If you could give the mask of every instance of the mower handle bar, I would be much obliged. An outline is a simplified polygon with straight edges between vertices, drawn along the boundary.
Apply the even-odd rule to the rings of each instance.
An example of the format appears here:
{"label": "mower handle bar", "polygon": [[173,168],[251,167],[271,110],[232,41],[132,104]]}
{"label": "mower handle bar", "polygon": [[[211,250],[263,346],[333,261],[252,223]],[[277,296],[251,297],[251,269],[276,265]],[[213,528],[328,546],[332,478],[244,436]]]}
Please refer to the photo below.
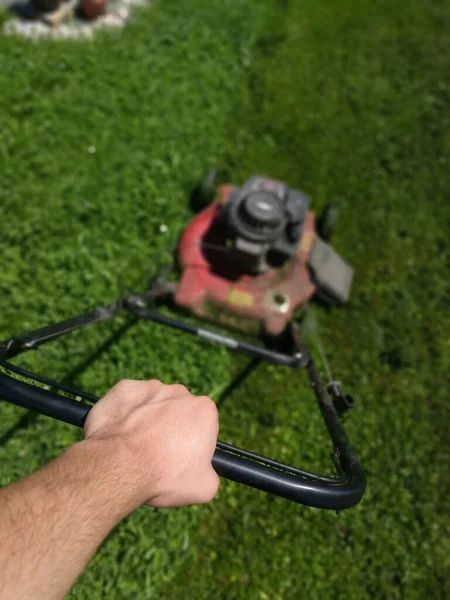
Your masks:
{"label": "mower handle bar", "polygon": [[[323,509],[340,510],[352,507],[359,502],[365,490],[365,476],[357,457],[351,449],[346,451],[345,461],[341,461],[343,448],[337,447],[338,461],[343,475],[338,478],[325,477],[297,469],[218,441],[212,461],[213,467],[219,476],[229,479],[265,492],[273,494],[301,504]],[[0,399],[82,428],[92,406],[83,402],[72,399],[17,379],[0,370]],[[13,365],[3,362],[2,366],[9,370],[17,370]],[[79,391],[79,396],[83,399],[83,392]],[[91,394],[84,396],[92,400]]]}
{"label": "mower handle bar", "polygon": [[[98,397],[65,384],[59,383],[27,371],[11,364],[5,360],[85,326],[109,320],[120,310],[127,309],[136,317],[150,320],[224,346],[235,351],[240,351],[256,358],[296,368],[303,368],[307,370],[315,395],[334,448],[332,458],[340,477],[328,477],[290,466],[234,446],[218,441],[212,461],[213,467],[220,476],[301,504],[323,509],[340,510],[352,507],[360,501],[365,491],[366,483],[364,472],[347,436],[340,417],[314,362],[304,347],[297,324],[291,323],[290,330],[297,353],[291,355],[219,334],[146,308],[146,303],[151,300],[173,294],[174,287],[172,282],[162,282],[143,293],[126,296],[111,304],[98,307],[88,312],[42,328],[24,335],[0,342],[0,370],[0,399],[79,427],[83,426],[91,405],[81,401],[96,402]],[[74,400],[52,391],[16,378],[13,374],[39,382],[47,387],[64,391],[80,399]]]}

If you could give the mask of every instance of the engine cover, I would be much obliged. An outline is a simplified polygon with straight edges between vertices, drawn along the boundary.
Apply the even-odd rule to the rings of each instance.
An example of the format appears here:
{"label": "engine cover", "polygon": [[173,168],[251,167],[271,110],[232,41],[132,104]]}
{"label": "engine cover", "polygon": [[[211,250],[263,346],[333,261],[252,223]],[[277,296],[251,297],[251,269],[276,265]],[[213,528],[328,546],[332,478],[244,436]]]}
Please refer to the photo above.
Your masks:
{"label": "engine cover", "polygon": [[228,259],[240,268],[243,273],[253,274],[264,273],[281,266],[295,255],[308,210],[309,198],[302,192],[290,189],[281,182],[257,176],[250,179],[240,188],[234,189],[224,204],[220,218],[226,231],[227,239]]}

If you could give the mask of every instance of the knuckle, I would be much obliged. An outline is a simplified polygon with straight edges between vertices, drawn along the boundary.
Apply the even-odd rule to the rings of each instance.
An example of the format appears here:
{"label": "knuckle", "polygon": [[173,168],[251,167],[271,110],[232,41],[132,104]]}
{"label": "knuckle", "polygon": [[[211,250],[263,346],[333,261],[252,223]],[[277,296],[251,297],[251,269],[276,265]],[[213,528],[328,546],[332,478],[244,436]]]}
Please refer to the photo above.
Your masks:
{"label": "knuckle", "polygon": [[178,383],[176,383],[168,386],[169,389],[170,387],[170,392],[176,395],[181,395],[190,394],[189,390],[183,385]]}
{"label": "knuckle", "polygon": [[164,388],[164,384],[160,381],[156,379],[150,379],[152,380],[147,380],[144,382],[146,387],[149,392],[153,393],[157,392],[161,389]]}
{"label": "knuckle", "polygon": [[114,391],[115,390],[121,392],[126,390],[130,388],[130,387],[133,383],[133,380],[129,379],[122,379],[113,386]]}
{"label": "knuckle", "polygon": [[201,403],[202,410],[208,415],[213,418],[216,418],[218,414],[218,411],[216,403],[209,397],[207,396],[200,396],[199,399]]}
{"label": "knuckle", "polygon": [[116,383],[112,390],[120,396],[128,395],[139,396],[139,397],[148,393],[153,393],[158,392],[160,388],[165,387],[159,380],[145,380],[123,379]]}

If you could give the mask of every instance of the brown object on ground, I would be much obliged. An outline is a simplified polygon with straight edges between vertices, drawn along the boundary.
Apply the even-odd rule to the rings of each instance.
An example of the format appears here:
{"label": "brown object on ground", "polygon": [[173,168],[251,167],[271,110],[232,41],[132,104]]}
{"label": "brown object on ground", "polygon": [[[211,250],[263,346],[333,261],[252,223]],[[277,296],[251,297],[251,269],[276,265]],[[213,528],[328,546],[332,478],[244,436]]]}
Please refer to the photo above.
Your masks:
{"label": "brown object on ground", "polygon": [[107,6],[107,0],[81,0],[81,9],[84,15],[89,19],[95,19],[105,14]]}

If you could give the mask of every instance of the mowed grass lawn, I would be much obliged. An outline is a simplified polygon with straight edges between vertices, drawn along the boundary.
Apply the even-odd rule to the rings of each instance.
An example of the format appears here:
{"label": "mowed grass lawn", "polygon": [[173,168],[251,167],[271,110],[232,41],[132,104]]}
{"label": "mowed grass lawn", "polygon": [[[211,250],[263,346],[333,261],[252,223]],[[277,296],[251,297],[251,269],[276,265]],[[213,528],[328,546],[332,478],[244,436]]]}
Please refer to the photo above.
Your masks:
{"label": "mowed grass lawn", "polygon": [[[187,198],[193,185],[207,166],[220,163],[232,181],[240,182],[255,172],[280,177],[310,193],[317,211],[332,197],[340,201],[341,213],[334,244],[357,269],[351,304],[340,310],[314,309],[334,373],[358,399],[345,424],[366,469],[369,487],[361,505],[338,515],[303,507],[224,481],[217,499],[209,505],[175,510],[139,509],[110,535],[69,596],[75,599],[126,598],[278,600],[282,599],[449,598],[449,524],[444,502],[448,494],[446,423],[448,419],[449,316],[448,233],[450,210],[450,4],[444,0],[341,0],[265,1],[220,0],[163,0],[141,10],[123,32],[99,34],[93,42],[35,43],[0,36],[0,297],[0,339],[112,299],[143,278],[153,256],[168,256],[190,214]],[[225,350],[146,322],[128,327],[126,316],[113,323],[97,326],[20,357],[17,362],[56,379],[68,379],[99,395],[121,377],[156,377],[217,398],[248,361]],[[220,404],[221,438],[311,469],[329,470],[329,441],[302,373],[262,364]],[[0,484],[6,484],[51,459],[81,434],[68,426],[0,404]],[[121,331],[121,340],[100,353],[103,341]]]}

